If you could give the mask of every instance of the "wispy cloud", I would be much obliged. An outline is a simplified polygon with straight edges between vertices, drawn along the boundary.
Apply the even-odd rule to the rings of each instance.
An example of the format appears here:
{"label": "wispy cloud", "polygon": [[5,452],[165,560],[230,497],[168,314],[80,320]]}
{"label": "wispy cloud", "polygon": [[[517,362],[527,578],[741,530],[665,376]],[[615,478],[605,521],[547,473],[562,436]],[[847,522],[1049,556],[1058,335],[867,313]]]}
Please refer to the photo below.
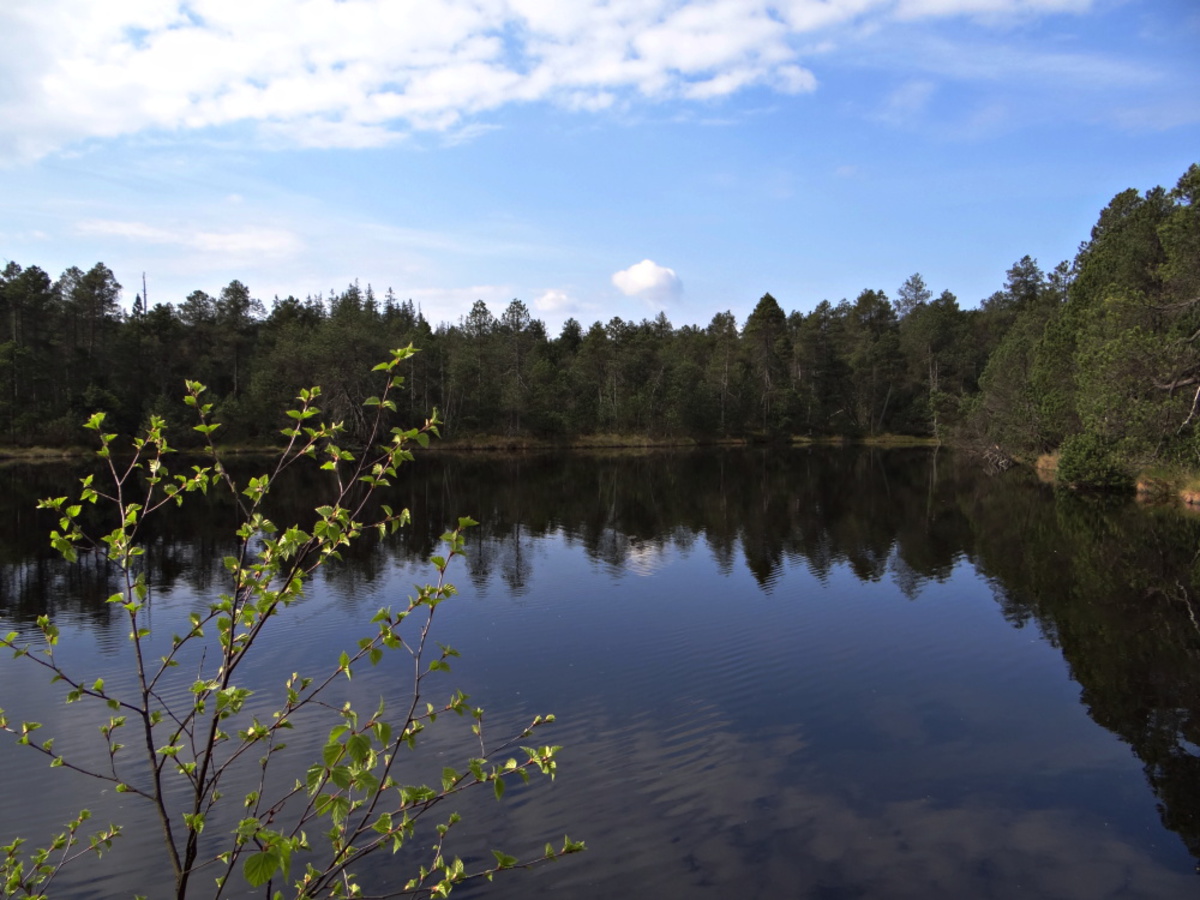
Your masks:
{"label": "wispy cloud", "polygon": [[265,141],[307,147],[376,147],[395,143],[414,131],[445,133],[461,139],[488,125],[475,119],[507,105],[541,101],[592,114],[623,103],[675,100],[713,101],[756,86],[789,95],[815,90],[817,80],[801,58],[822,29],[858,22],[868,25],[894,17],[999,16],[1085,10],[1089,0],[730,0],[684,3],[677,0],[587,0],[555,4],[534,0],[420,0],[254,0],[9,0],[0,11],[0,120],[20,125],[0,131],[0,160],[32,159],[85,141],[155,131],[166,134],[249,122]]}
{"label": "wispy cloud", "polygon": [[1164,75],[1150,66],[1093,52],[1053,52],[1021,48],[1009,42],[954,41],[927,36],[920,39],[917,46],[907,44],[905,55],[913,69],[965,81],[1037,83],[1044,87],[1048,78],[1053,78],[1056,87],[1083,86],[1094,89],[1106,89],[1152,85],[1163,80]]}
{"label": "wispy cloud", "polygon": [[968,15],[985,19],[998,16],[1028,15],[1061,12],[1084,12],[1093,5],[1093,0],[948,0],[901,0],[897,5],[897,16],[902,19],[950,15]]}
{"label": "wispy cloud", "polygon": [[304,242],[298,234],[282,229],[266,227],[254,227],[221,231],[179,229],[175,230],[136,221],[93,219],[79,222],[76,231],[84,235],[111,237],[152,244],[175,245],[206,253],[213,253],[235,258],[241,256],[256,258],[289,258],[304,248]]}
{"label": "wispy cloud", "polygon": [[[951,140],[980,140],[1029,126],[1068,121],[1144,131],[1161,130],[1194,121],[1187,112],[1195,109],[1188,82],[1181,82],[1178,67],[1167,60],[1160,61],[1139,46],[1119,51],[1108,45],[1065,39],[1048,43],[1027,29],[995,33],[982,29],[897,27],[859,38],[854,54],[843,48],[836,56],[835,65],[872,72],[889,83],[878,100],[861,111],[870,119],[899,128],[914,128]],[[942,9],[949,3],[929,1],[921,8]],[[979,10],[1001,5],[981,0]],[[1131,111],[1154,110],[1143,117]]]}
{"label": "wispy cloud", "polygon": [[912,126],[925,110],[936,90],[936,86],[928,80],[913,80],[905,83],[893,91],[887,98],[877,117],[880,121],[899,126]]}
{"label": "wispy cloud", "polygon": [[1165,131],[1177,127],[1193,125],[1200,122],[1200,107],[1191,95],[1181,90],[1176,96],[1151,104],[1124,105],[1113,111],[1112,118],[1121,127],[1130,131],[1142,132],[1149,131]]}

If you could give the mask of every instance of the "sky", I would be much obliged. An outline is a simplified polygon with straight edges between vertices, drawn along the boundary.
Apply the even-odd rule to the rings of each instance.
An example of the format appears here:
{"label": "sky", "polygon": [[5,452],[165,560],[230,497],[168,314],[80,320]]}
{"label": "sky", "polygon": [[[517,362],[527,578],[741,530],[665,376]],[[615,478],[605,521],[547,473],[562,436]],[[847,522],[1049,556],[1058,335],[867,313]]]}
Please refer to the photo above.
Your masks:
{"label": "sky", "polygon": [[789,312],[856,297],[865,288],[894,293],[911,273],[970,308],[1002,286],[1007,268],[1028,253],[1047,270],[1073,256],[1108,200],[1125,188],[1171,187],[1200,154],[1200,7],[1198,0],[153,0],[6,0],[0,7],[0,260],[60,272],[104,262],[122,284],[126,309],[145,283],[149,303],[179,303],[195,289],[214,294],[236,278],[269,308],[275,297],[327,295],[354,282],[416,302],[431,323],[455,323],[480,299],[497,315],[518,298],[555,334],[569,316],[584,324],[665,316],[675,325],[707,325],[722,310],[744,319],[767,291]]}

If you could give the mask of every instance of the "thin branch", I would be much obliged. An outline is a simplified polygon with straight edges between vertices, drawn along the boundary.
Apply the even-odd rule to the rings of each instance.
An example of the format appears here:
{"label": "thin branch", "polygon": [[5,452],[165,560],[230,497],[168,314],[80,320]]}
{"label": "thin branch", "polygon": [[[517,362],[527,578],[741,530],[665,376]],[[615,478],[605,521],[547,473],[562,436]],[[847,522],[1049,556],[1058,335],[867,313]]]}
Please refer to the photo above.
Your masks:
{"label": "thin branch", "polygon": [[1200,405],[1200,387],[1198,387],[1194,396],[1190,411],[1185,419],[1181,424],[1177,430],[1177,434],[1181,433],[1191,422],[1195,416]]}

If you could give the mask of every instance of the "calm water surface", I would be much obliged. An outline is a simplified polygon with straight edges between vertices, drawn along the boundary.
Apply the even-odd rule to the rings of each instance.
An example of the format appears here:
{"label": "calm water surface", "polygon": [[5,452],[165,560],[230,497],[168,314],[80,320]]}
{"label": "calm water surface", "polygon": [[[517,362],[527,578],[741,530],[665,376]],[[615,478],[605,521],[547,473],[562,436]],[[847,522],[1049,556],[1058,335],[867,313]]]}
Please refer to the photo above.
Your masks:
{"label": "calm water surface", "polygon": [[[1200,523],[1178,511],[1060,496],[1019,472],[992,477],[947,452],[845,449],[420,459],[392,504],[411,507],[415,526],[388,544],[365,546],[320,580],[283,619],[249,677],[264,688],[353,646],[378,606],[398,603],[431,574],[425,562],[440,532],[460,514],[476,517],[468,559],[452,573],[461,596],[439,608],[435,637],[463,653],[432,698],[460,687],[482,706],[496,735],[546,711],[559,719],[539,740],[564,745],[557,781],[463,801],[456,853],[482,860],[493,846],[522,857],[565,834],[588,841],[589,853],[461,893],[463,897],[846,898],[1193,898],[1200,894],[1200,567]],[[32,509],[36,497],[66,494],[78,473],[13,467],[0,472],[9,495],[0,532],[0,627],[25,630],[47,609],[64,629],[62,654],[90,676],[118,677],[127,648],[126,627],[102,602],[110,591],[102,567],[67,568],[42,547],[50,522]],[[150,555],[154,628],[166,637],[218,591],[232,512],[215,501],[155,533]],[[153,824],[137,803],[56,769],[9,741],[0,745],[4,786],[0,838],[45,836],[82,805],[133,830]],[[13,718],[37,718],[60,749],[94,755],[99,745],[92,720],[29,666],[0,661],[0,702]],[[130,836],[105,860],[70,872],[60,897],[162,896],[160,848]],[[371,707],[378,696],[402,698],[405,671],[398,660],[356,679],[346,690]],[[418,755],[432,773],[471,754],[464,727],[453,722]],[[276,517],[304,516],[320,480],[296,485]],[[411,871],[389,856],[370,873],[381,888],[403,882]],[[302,772],[305,746],[292,742]]]}

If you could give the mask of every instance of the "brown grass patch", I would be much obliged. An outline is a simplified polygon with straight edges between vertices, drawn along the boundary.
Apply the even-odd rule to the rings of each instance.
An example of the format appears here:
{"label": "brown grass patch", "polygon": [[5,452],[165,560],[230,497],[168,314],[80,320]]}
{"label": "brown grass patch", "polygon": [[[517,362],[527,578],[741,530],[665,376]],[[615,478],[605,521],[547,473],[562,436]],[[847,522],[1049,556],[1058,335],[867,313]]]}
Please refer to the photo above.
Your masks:
{"label": "brown grass patch", "polygon": [[1059,457],[1057,453],[1040,455],[1034,463],[1034,469],[1038,479],[1044,483],[1052,483],[1056,480]]}

